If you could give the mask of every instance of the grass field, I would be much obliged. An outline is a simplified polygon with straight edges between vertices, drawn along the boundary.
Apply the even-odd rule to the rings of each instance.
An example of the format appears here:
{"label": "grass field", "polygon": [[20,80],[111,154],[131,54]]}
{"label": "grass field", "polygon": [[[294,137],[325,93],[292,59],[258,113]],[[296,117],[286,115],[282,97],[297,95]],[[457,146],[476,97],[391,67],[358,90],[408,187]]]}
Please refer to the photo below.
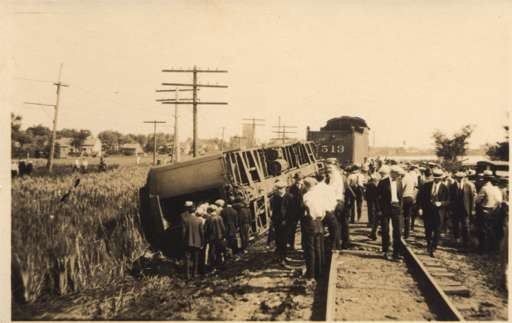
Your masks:
{"label": "grass field", "polygon": [[[148,157],[144,161],[144,165],[135,166],[135,158],[120,157],[119,159],[107,159],[110,165],[117,161],[118,167],[102,173],[94,172],[84,174],[72,173],[64,175],[58,173],[52,176],[35,176],[12,179],[12,255],[14,276],[24,283],[13,281],[19,292],[25,295],[27,302],[53,295],[67,293],[87,288],[108,284],[124,276],[132,261],[142,253],[146,245],[138,229],[138,188],[144,185],[148,169]],[[80,184],[72,190],[67,201],[60,202],[63,195],[71,189],[76,177],[80,177]],[[62,160],[56,161],[56,171],[61,167],[68,167],[75,159],[68,159],[69,164]],[[94,165],[92,161],[88,165]]]}

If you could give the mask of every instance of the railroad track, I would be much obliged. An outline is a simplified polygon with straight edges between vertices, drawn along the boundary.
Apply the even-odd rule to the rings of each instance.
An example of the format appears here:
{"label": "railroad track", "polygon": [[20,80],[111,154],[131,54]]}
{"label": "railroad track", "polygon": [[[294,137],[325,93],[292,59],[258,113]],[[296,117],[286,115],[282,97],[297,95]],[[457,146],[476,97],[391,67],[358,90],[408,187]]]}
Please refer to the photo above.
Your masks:
{"label": "railroad track", "polygon": [[404,261],[398,262],[386,260],[381,256],[380,248],[380,238],[376,241],[369,240],[366,236],[369,232],[365,224],[351,225],[351,237],[354,247],[349,250],[336,251],[332,255],[327,286],[327,295],[325,316],[326,321],[343,320],[426,320],[461,321],[465,318],[451,300],[450,296],[469,297],[469,290],[453,279],[454,274],[449,272],[435,259],[416,252],[404,240],[400,241],[404,249]]}

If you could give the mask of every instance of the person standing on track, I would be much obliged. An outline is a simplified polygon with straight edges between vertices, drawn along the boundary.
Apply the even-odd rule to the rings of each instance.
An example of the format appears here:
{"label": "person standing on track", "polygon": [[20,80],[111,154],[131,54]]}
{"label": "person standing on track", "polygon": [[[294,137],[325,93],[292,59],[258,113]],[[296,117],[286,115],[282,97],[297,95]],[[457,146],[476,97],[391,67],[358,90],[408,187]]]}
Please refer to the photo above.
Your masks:
{"label": "person standing on track", "polygon": [[357,216],[357,222],[361,222],[360,221],[362,214],[362,204],[364,193],[364,177],[359,170],[359,166],[355,164],[351,166],[351,173],[348,177],[348,180],[353,192],[356,194],[351,205],[351,223],[356,223],[356,214]]}
{"label": "person standing on track", "polygon": [[324,248],[330,252],[341,249],[341,230],[340,223],[338,220],[343,211],[344,204],[342,199],[343,193],[343,181],[341,175],[334,164],[330,164],[326,166],[326,173],[322,183],[330,188],[337,201],[337,204],[334,212],[328,212],[323,218],[323,224],[328,228],[329,234],[328,243]]}
{"label": "person standing on track", "polygon": [[476,199],[477,207],[477,215],[476,219],[477,223],[478,231],[479,248],[481,253],[496,251],[498,243],[496,235],[496,227],[499,222],[499,208],[503,201],[503,194],[497,186],[493,185],[492,181],[494,178],[492,171],[488,170],[484,170],[482,179],[483,183]]}
{"label": "person standing on track", "polygon": [[417,193],[418,185],[418,178],[417,174],[415,170],[415,166],[409,166],[408,171],[404,176],[402,180],[403,190],[403,208],[404,230],[404,239],[408,239],[410,234],[411,224],[411,219],[413,216],[415,202]]}
{"label": "person standing on track", "polygon": [[398,260],[402,252],[400,238],[401,240],[401,219],[402,185],[399,176],[399,169],[395,164],[391,168],[384,164],[381,168],[380,172],[383,176],[378,185],[378,203],[379,215],[381,219],[382,243],[382,249],[384,258],[389,259],[388,251],[390,243],[389,228],[390,219],[393,227],[393,259]]}
{"label": "person standing on track", "polygon": [[377,234],[377,228],[379,223],[377,213],[378,205],[377,207],[378,188],[378,184],[380,180],[380,175],[375,172],[371,176],[367,186],[366,192],[366,196],[368,216],[369,225],[371,229],[371,232],[368,237],[372,240],[377,240],[376,232]]}
{"label": "person standing on track", "polygon": [[303,218],[304,228],[304,253],[306,265],[306,272],[305,276],[309,279],[313,278],[320,279],[322,275],[325,264],[324,235],[323,225],[322,221],[328,211],[333,211],[336,205],[335,199],[327,199],[326,196],[332,193],[331,189],[326,185],[319,186],[318,182],[313,177],[309,177],[304,180],[305,188],[304,200],[305,210],[305,214]]}
{"label": "person standing on track", "polygon": [[432,169],[433,181],[423,184],[418,194],[418,200],[419,214],[422,215],[425,227],[425,232],[427,243],[427,252],[433,257],[438,245],[440,236],[441,217],[440,212],[449,204],[449,192],[447,187],[441,182],[444,175],[443,170],[436,168]]}
{"label": "person standing on track", "polygon": [[350,210],[347,204],[347,200],[354,197],[354,194],[342,170],[336,165],[337,161],[335,160],[328,160],[327,171],[325,182],[332,188],[337,201],[336,207],[334,212],[338,225],[339,234],[337,234],[338,240],[336,243],[336,249],[344,249],[349,248],[350,244],[349,223]]}
{"label": "person standing on track", "polygon": [[470,241],[469,238],[469,221],[474,211],[476,192],[474,184],[465,179],[465,172],[459,171],[454,174],[455,182],[449,186],[450,198],[450,207],[452,211],[452,222],[454,238],[458,241],[461,234],[462,237],[462,243],[464,250],[468,250]]}

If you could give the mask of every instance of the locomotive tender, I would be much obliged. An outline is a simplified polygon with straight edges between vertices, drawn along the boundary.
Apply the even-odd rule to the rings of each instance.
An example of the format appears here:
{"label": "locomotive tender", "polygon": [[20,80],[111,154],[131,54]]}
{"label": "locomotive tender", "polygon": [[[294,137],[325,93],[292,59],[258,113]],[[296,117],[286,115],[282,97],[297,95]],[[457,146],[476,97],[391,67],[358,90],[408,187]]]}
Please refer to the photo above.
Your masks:
{"label": "locomotive tender", "polygon": [[322,158],[336,158],[341,165],[356,164],[361,164],[365,162],[369,155],[369,128],[364,119],[356,117],[350,117],[345,116],[337,118],[333,118],[327,121],[326,126],[322,127],[319,131],[312,131],[307,126],[307,140],[314,141],[317,155]]}
{"label": "locomotive tender", "polygon": [[184,209],[184,202],[190,200],[199,203],[204,201],[211,202],[221,198],[231,203],[236,199],[244,199],[252,210],[251,239],[267,231],[270,224],[269,199],[275,182],[280,179],[291,184],[293,175],[299,171],[305,176],[316,175],[321,165],[317,160],[313,142],[298,142],[292,144],[263,148],[255,148],[240,150],[233,150],[174,164],[152,167],[148,174],[146,185],[139,190],[140,202],[140,224],[145,238],[154,250],[161,250],[166,256],[178,258],[182,256],[183,244],[181,237],[181,214]]}

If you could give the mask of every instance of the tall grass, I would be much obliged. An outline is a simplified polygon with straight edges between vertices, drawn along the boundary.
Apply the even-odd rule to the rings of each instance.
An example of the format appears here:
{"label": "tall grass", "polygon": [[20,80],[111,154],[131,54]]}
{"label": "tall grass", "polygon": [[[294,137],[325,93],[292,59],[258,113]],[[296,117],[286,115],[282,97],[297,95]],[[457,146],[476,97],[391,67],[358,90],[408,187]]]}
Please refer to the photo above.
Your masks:
{"label": "tall grass", "polygon": [[[137,224],[138,214],[138,188],[145,184],[147,167],[124,166],[108,172],[76,175],[67,175],[60,177],[28,177],[14,179],[12,183],[12,254],[13,262],[18,265],[23,282],[26,301],[33,301],[47,295],[63,294],[89,287],[95,287],[107,284],[123,276],[134,258],[141,254],[146,245],[141,235]],[[76,177],[80,176],[81,182],[73,191],[66,202],[60,202],[61,197],[71,188]]]}

